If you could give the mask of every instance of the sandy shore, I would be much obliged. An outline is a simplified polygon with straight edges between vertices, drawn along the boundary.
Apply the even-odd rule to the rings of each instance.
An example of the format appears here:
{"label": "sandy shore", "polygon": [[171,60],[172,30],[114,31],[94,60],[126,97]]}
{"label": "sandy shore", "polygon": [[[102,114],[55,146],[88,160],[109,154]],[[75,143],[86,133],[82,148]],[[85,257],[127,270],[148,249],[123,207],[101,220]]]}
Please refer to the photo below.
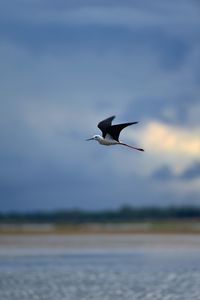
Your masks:
{"label": "sandy shore", "polygon": [[172,222],[146,223],[123,224],[95,224],[73,225],[61,225],[45,224],[41,225],[35,224],[18,225],[14,224],[0,224],[0,255],[27,254],[39,254],[60,253],[64,253],[77,251],[81,253],[85,251],[122,251],[143,250],[150,249],[154,250],[179,249],[180,251],[195,250],[200,250],[200,227],[198,222]]}
{"label": "sandy shore", "polygon": [[103,224],[89,224],[83,224],[78,225],[76,224],[72,225],[62,224],[64,225],[48,224],[0,224],[0,235],[18,234],[33,235],[55,235],[86,234],[200,234],[200,221],[182,220],[184,221],[176,220],[171,221],[144,222],[136,223],[127,223],[113,224],[109,223]]}

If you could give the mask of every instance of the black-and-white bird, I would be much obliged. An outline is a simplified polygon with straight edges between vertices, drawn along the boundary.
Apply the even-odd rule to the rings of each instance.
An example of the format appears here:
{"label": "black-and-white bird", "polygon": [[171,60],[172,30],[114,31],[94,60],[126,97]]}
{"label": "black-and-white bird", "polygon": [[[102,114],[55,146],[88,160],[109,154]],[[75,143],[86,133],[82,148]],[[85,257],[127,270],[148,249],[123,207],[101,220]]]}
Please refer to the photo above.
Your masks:
{"label": "black-and-white bird", "polygon": [[99,142],[100,144],[108,146],[113,145],[121,145],[126,146],[133,149],[140,151],[144,151],[142,148],[134,147],[130,145],[124,143],[120,141],[119,142],[119,138],[120,132],[126,127],[135,124],[139,123],[138,122],[134,122],[124,123],[120,124],[112,125],[112,122],[115,117],[116,116],[112,116],[108,118],[100,122],[99,121],[98,127],[102,132],[102,136],[98,135],[95,135],[87,140],[87,141],[91,140],[95,140]]}

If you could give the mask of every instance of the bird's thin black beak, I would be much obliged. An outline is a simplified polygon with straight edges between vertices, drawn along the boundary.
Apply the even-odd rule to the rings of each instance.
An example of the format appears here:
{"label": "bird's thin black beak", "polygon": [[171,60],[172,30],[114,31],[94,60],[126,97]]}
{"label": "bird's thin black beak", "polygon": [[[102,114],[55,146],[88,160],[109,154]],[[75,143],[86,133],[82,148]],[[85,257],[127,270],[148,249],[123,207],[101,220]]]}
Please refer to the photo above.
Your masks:
{"label": "bird's thin black beak", "polygon": [[86,141],[89,141],[95,139],[93,137],[91,138],[86,139]]}

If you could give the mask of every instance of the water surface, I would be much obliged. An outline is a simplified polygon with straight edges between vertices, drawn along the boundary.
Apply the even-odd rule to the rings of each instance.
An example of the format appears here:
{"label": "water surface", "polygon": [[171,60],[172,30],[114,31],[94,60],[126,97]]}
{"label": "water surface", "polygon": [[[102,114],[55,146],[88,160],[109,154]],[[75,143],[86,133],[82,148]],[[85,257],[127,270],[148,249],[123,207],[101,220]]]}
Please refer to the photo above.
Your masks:
{"label": "water surface", "polygon": [[198,236],[161,236],[139,235],[135,236],[129,235],[95,235],[72,236],[8,236],[0,237],[0,299],[5,300],[43,299],[50,300],[105,300],[118,299],[143,300],[152,299],[173,300],[177,299],[184,300],[200,299],[200,252]]}

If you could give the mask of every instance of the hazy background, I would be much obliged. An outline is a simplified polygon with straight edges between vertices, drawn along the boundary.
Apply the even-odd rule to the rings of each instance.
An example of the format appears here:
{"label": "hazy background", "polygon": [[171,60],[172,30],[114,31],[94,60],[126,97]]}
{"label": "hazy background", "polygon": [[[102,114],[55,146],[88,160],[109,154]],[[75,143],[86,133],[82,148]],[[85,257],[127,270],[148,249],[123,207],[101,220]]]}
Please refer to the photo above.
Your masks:
{"label": "hazy background", "polygon": [[[116,208],[125,203],[135,206],[154,205],[164,206],[173,205],[200,205],[200,28],[200,1],[190,0],[151,1],[145,0],[138,1],[81,1],[21,0],[9,1],[1,0],[0,5],[0,205],[0,211],[17,210],[30,210],[72,208],[95,209]],[[121,136],[123,141],[145,148],[146,152],[142,153],[121,147],[103,147],[94,142],[85,142],[85,138],[99,132],[96,124],[101,120],[115,113],[117,117],[115,122],[140,121],[139,124],[126,129]]]}

